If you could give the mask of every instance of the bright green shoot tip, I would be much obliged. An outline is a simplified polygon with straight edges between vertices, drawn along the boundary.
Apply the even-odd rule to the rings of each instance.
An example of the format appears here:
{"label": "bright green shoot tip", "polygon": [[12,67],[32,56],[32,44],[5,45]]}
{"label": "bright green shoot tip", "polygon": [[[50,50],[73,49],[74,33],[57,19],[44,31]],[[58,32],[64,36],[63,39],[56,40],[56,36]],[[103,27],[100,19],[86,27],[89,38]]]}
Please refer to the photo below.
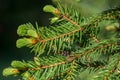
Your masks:
{"label": "bright green shoot tip", "polygon": [[53,13],[55,12],[56,8],[51,5],[46,5],[43,9],[44,12],[48,12]]}

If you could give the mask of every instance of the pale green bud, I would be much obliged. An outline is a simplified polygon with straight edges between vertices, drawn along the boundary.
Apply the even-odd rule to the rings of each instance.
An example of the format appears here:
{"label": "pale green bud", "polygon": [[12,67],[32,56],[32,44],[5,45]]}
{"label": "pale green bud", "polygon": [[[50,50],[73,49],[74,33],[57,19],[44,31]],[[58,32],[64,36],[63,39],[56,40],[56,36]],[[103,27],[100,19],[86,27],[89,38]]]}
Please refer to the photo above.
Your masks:
{"label": "pale green bud", "polygon": [[114,23],[114,24],[109,25],[105,27],[106,30],[111,31],[117,31],[119,28],[119,24],[118,23]]}
{"label": "pale green bud", "polygon": [[38,35],[36,31],[32,30],[28,30],[27,32],[27,36],[28,35],[32,37],[38,38]]}
{"label": "pale green bud", "polygon": [[20,61],[12,61],[11,66],[19,69],[20,70],[25,69],[26,68],[25,63],[24,63]]}
{"label": "pale green bud", "polygon": [[36,57],[34,57],[34,62],[38,65],[40,66],[41,65],[39,59]]}
{"label": "pale green bud", "polygon": [[37,39],[38,35],[32,24],[28,23],[30,24],[24,24],[19,26],[17,32],[18,35],[21,36],[27,36],[36,37]]}
{"label": "pale green bud", "polygon": [[17,34],[20,36],[26,36],[27,34],[27,30],[29,30],[30,29],[29,24],[22,24],[24,25],[20,25],[17,30]]}
{"label": "pale green bud", "polygon": [[26,46],[27,46],[37,43],[37,40],[30,38],[21,38],[23,39],[18,39],[16,43],[16,46],[19,48]]}
{"label": "pale green bud", "polygon": [[29,72],[27,71],[25,72],[21,75],[25,78],[29,78],[31,76]]}
{"label": "pale green bud", "polygon": [[46,5],[43,9],[44,12],[48,12],[53,13],[55,12],[56,8],[51,5]]}
{"label": "pale green bud", "polygon": [[5,68],[3,71],[3,76],[16,75],[20,73],[18,69],[14,68]]}
{"label": "pale green bud", "polygon": [[58,17],[54,17],[52,18],[51,19],[51,23],[57,22],[56,21],[60,18]]}

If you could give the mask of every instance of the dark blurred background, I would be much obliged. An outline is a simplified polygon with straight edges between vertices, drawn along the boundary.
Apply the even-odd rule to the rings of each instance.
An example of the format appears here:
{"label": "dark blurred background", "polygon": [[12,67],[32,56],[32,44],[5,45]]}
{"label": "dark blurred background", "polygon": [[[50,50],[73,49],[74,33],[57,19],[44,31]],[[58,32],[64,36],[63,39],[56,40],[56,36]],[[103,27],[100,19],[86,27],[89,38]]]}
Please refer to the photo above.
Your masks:
{"label": "dark blurred background", "polygon": [[[52,0],[0,0],[0,55],[1,53],[0,60],[0,80],[20,80],[12,76],[8,77],[3,77],[2,74],[2,70],[5,68],[10,66],[11,61],[16,60],[28,60],[33,59],[34,54],[29,52],[31,51],[27,48],[19,48],[21,49],[16,48],[16,41],[19,37],[16,32],[19,25],[30,22],[30,24],[31,22],[34,26],[36,21],[37,22],[39,26],[47,26],[49,21],[49,19],[52,15],[48,13],[43,12],[43,7],[48,4],[53,4]],[[74,7],[75,5],[75,9],[78,9],[81,13],[84,16],[93,15],[94,13],[98,13],[109,8],[115,7],[116,6],[120,6],[120,0],[60,0],[64,3],[62,4],[68,4],[71,5],[72,3]],[[59,0],[53,0],[55,2]],[[79,1],[81,2],[78,2]]]}
{"label": "dark blurred background", "polygon": [[51,16],[47,13],[44,13],[42,10],[43,7],[47,4],[52,4],[51,0],[0,0],[0,80],[18,80],[17,78],[13,78],[13,76],[11,77],[3,77],[2,75],[2,71],[5,67],[9,67],[12,60],[21,60],[32,59],[33,54],[29,52],[31,51],[27,49],[29,48],[22,48],[20,49],[16,48],[16,40],[19,38],[16,32],[19,25],[22,24],[30,22],[30,24],[31,22],[34,26],[35,22],[38,22],[39,25],[48,25],[48,18]]}

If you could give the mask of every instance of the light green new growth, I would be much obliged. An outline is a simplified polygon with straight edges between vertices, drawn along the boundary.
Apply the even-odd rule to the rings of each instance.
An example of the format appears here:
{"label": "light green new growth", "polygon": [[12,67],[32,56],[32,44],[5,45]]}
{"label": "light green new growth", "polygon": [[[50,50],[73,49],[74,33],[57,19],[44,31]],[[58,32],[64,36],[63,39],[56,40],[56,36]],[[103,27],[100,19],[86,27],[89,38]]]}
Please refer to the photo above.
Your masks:
{"label": "light green new growth", "polygon": [[36,43],[36,40],[33,38],[21,38],[23,39],[18,39],[16,43],[16,46],[19,48],[26,46],[32,45]]}
{"label": "light green new growth", "polygon": [[7,68],[3,70],[3,76],[16,75],[20,73],[18,69],[16,68]]}
{"label": "light green new growth", "polygon": [[17,32],[18,35],[21,36],[25,36],[38,37],[37,33],[34,28],[32,24],[28,23],[29,24],[24,24],[19,26]]}
{"label": "light green new growth", "polygon": [[24,63],[20,61],[12,61],[11,64],[11,66],[20,70],[21,69],[25,69],[26,67],[25,63]]}
{"label": "light green new growth", "polygon": [[56,9],[56,8],[51,5],[46,5],[43,9],[43,11],[48,12],[54,13]]}

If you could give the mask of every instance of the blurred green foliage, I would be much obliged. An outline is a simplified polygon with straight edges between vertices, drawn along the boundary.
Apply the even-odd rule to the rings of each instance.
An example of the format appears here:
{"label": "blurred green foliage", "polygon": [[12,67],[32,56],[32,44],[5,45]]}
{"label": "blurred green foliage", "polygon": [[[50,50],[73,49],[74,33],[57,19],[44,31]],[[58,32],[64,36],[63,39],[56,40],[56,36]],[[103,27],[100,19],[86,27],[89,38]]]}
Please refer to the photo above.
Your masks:
{"label": "blurred green foliage", "polygon": [[56,3],[60,1],[63,5],[64,7],[65,4],[69,4],[69,6],[71,6],[75,8],[76,10],[77,8],[79,12],[80,11],[83,17],[84,16],[90,16],[96,13],[99,13],[104,10],[115,7],[116,6],[120,6],[120,0],[68,0],[70,1],[66,0],[53,0],[54,3]]}

